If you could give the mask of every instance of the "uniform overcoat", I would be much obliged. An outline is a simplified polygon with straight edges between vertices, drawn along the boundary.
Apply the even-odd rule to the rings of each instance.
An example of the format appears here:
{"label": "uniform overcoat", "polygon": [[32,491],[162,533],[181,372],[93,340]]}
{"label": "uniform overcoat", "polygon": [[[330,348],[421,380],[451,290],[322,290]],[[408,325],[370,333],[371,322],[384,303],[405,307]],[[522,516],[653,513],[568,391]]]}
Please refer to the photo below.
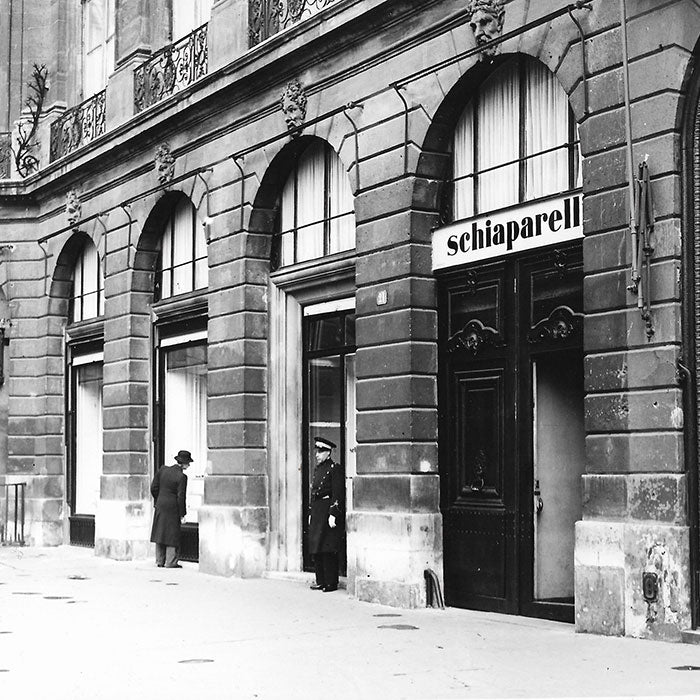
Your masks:
{"label": "uniform overcoat", "polygon": [[151,493],[155,501],[155,511],[150,541],[156,543],[168,546],[179,547],[181,534],[181,519],[186,513],[186,500],[187,478],[180,464],[169,466],[163,466],[157,472],[151,484]]}
{"label": "uniform overcoat", "polygon": [[[344,532],[344,510],[345,480],[343,467],[329,459],[316,466],[313,476],[310,503],[309,552],[313,554],[338,552]],[[336,528],[331,528],[328,524],[328,515],[334,515],[336,519]]]}

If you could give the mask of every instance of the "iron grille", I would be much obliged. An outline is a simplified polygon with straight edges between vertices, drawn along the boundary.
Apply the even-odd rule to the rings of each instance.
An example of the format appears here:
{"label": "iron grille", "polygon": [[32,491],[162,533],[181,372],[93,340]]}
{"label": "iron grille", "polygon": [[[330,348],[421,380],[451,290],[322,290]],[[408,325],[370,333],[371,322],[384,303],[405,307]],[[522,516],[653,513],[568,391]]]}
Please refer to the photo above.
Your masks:
{"label": "iron grille", "polygon": [[78,105],[68,110],[58,119],[51,124],[50,133],[50,160],[53,161],[69,153],[90,142],[105,133],[106,118],[105,120],[106,90],[102,90]]}
{"label": "iron grille", "polygon": [[23,546],[25,543],[25,494],[26,482],[5,484],[5,496],[4,515],[1,530],[1,540],[3,545],[16,545]]}
{"label": "iron grille", "polygon": [[179,557],[181,560],[191,562],[199,562],[199,547],[198,524],[186,523],[181,526],[181,539]]}
{"label": "iron grille", "polygon": [[11,176],[11,163],[12,159],[11,142],[11,133],[0,133],[0,179],[9,179]]}
{"label": "iron grille", "polygon": [[165,47],[157,52],[147,61],[134,70],[134,90],[135,112],[139,112],[186,87],[205,75],[208,69],[208,45],[207,34],[208,26],[206,23],[176,42]]}
{"label": "iron grille", "polygon": [[249,41],[251,47],[261,42],[279,32],[299,22],[312,16],[334,2],[336,0],[249,0]]}
{"label": "iron grille", "polygon": [[91,515],[78,515],[69,517],[69,530],[70,544],[75,546],[94,547],[95,543],[95,517]]}

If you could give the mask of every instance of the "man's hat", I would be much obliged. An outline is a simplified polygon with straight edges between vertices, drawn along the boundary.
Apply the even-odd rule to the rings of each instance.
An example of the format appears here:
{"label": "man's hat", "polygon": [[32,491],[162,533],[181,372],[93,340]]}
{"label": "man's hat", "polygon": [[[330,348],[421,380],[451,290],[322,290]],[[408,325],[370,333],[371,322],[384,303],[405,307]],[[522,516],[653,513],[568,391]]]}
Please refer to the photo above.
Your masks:
{"label": "man's hat", "polygon": [[194,461],[190,452],[186,450],[180,450],[175,457],[176,461],[184,463],[191,463]]}
{"label": "man's hat", "polygon": [[322,437],[315,437],[314,440],[315,447],[324,450],[330,450],[336,447],[336,444],[329,440]]}

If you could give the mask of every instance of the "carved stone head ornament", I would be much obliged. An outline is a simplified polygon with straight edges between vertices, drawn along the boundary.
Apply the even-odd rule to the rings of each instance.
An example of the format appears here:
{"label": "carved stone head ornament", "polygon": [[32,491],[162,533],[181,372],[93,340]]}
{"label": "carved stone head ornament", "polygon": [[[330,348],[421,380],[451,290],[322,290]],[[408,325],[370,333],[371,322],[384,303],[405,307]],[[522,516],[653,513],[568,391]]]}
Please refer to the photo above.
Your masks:
{"label": "carved stone head ornament", "polygon": [[286,86],[281,96],[280,101],[286,125],[291,136],[294,137],[300,135],[302,127],[306,117],[306,112],[307,98],[305,94],[303,86],[296,79],[289,82]]}
{"label": "carved stone head ornament", "polygon": [[65,210],[68,222],[72,227],[76,227],[82,216],[82,207],[78,192],[74,189],[72,189],[67,192],[65,202]]}
{"label": "carved stone head ornament", "polygon": [[171,153],[169,143],[163,143],[157,147],[154,162],[158,180],[161,186],[165,186],[171,182],[174,176],[175,164],[175,158]]}
{"label": "carved stone head ornament", "polygon": [[[501,36],[505,18],[505,0],[469,0],[467,12],[470,26],[474,34],[477,46],[482,46],[488,42]],[[492,58],[498,51],[499,45],[484,49],[483,54]]]}

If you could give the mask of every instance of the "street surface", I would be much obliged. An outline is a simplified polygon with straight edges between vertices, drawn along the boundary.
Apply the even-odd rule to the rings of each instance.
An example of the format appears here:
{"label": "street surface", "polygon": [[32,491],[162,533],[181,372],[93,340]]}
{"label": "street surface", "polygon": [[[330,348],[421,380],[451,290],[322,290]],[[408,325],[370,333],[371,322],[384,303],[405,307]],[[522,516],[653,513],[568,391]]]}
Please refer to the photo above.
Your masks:
{"label": "street surface", "polygon": [[399,610],[355,601],[343,591],[328,594],[308,590],[309,579],[228,579],[200,574],[194,564],[184,563],[181,570],[158,569],[149,561],[119,562],[95,557],[92,550],[65,546],[57,548],[0,548],[0,700],[197,699],[278,698],[322,699],[367,698],[642,697],[700,698],[700,645],[677,644],[576,634],[572,625],[454,609]]}

